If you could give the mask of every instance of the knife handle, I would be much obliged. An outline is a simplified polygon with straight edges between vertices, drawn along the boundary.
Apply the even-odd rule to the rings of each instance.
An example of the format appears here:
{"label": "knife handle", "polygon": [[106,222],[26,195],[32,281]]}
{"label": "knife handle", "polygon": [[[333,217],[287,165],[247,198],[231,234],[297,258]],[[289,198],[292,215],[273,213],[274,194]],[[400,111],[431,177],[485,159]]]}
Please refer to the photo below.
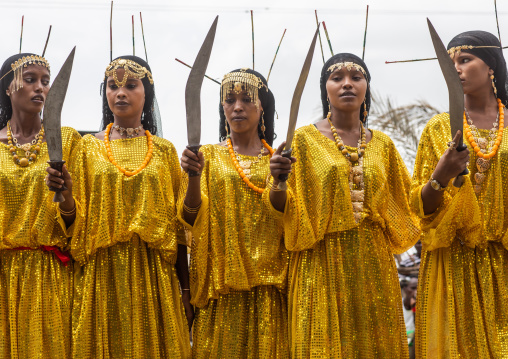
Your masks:
{"label": "knife handle", "polygon": [[[461,177],[469,174],[469,171],[466,167],[463,172],[462,172],[453,180],[453,184],[455,187],[460,188],[462,185],[464,181],[465,180]],[[463,143],[462,143],[455,149],[459,152],[463,151],[468,147]]]}
{"label": "knife handle", "polygon": [[[58,188],[54,187],[50,187],[49,190],[55,192],[55,194],[53,198],[53,202],[55,202],[60,203],[65,201],[62,192],[67,190],[67,188],[63,183],[62,187]],[[54,160],[56,161],[47,161],[51,168],[56,170],[62,173],[62,168],[65,161],[63,160],[57,161],[59,160]],[[63,179],[63,173],[61,178]]]}
{"label": "knife handle", "polygon": [[[193,152],[197,157],[201,145],[189,145],[185,147]],[[188,172],[188,176],[191,177],[195,177],[200,175],[200,172],[189,170]]]}
{"label": "knife handle", "polygon": [[[287,186],[286,182],[288,178],[289,174],[280,174],[278,177],[279,182],[278,187],[279,190],[287,190]],[[281,156],[289,159],[291,158],[292,150],[291,148],[287,150],[283,150],[281,153]]]}

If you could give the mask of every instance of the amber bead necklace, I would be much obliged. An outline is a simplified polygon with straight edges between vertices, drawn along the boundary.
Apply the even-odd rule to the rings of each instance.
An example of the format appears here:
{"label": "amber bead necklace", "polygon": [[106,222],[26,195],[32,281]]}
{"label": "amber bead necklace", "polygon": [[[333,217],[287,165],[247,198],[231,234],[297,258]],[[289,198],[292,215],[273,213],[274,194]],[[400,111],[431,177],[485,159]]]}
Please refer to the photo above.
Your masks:
{"label": "amber bead necklace", "polygon": [[151,134],[147,129],[145,132],[147,139],[148,146],[148,150],[144,160],[140,167],[134,171],[128,171],[120,166],[116,161],[113,156],[109,139],[109,137],[113,123],[110,123],[107,127],[104,136],[104,142],[107,150],[108,158],[112,164],[126,176],[128,177],[133,176],[137,174],[143,170],[148,164],[152,156],[153,150],[153,139]]}
{"label": "amber bead necklace", "polygon": [[[237,171],[242,179],[248,186],[250,188],[258,193],[262,194],[264,191],[264,189],[258,187],[253,184],[250,180],[251,175],[250,175],[250,162],[248,168],[249,170],[249,174],[247,175],[245,174],[243,169],[239,162],[236,151],[234,150],[230,136],[228,134],[227,139],[227,145],[229,152],[230,156]],[[270,153],[270,157],[273,155],[274,151],[268,144],[264,139],[260,139],[263,145]],[[257,162],[260,158],[259,155]]]}
{"label": "amber bead necklace", "polygon": [[[31,143],[27,143],[20,145],[17,140],[13,135],[9,120],[7,123],[7,137],[9,146],[9,150],[13,157],[13,161],[18,165],[25,167],[36,160],[37,156],[41,150],[42,141],[44,134],[44,130],[42,122],[41,124],[41,128],[38,134],[36,134],[34,140],[31,141]],[[22,149],[25,153],[25,158],[19,158],[16,148]]]}

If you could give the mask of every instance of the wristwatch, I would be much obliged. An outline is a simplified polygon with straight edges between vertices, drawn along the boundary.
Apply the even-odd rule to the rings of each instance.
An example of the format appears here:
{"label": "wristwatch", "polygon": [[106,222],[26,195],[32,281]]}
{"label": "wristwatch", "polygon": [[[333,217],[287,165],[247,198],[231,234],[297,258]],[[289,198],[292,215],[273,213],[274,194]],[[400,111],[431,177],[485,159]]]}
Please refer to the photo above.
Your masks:
{"label": "wristwatch", "polygon": [[446,187],[444,187],[436,180],[431,176],[430,183],[431,186],[434,190],[439,191],[444,191]]}

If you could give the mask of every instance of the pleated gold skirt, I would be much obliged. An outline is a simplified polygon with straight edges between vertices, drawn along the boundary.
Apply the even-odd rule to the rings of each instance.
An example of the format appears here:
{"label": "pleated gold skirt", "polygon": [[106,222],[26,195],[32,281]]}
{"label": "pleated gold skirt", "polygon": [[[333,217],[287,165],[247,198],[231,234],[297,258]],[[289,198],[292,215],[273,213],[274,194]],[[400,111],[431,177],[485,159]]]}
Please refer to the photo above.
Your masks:
{"label": "pleated gold skirt", "polygon": [[286,295],[281,293],[274,286],[259,286],[250,291],[236,291],[224,295],[220,295],[218,299],[210,301],[207,307],[197,309],[193,329],[193,358],[261,358],[270,359],[289,358],[287,308]]}
{"label": "pleated gold skirt", "polygon": [[36,249],[34,250],[0,250],[0,358],[13,358],[17,359],[34,358],[70,358],[71,346],[71,315],[73,284],[73,267],[70,263],[66,268],[52,253]]}
{"label": "pleated gold skirt", "polygon": [[148,248],[147,244],[137,237],[128,242],[101,249],[84,265],[75,269],[75,298],[72,315],[73,339],[72,350],[74,358],[191,358],[189,333],[174,265],[164,260],[159,251]]}

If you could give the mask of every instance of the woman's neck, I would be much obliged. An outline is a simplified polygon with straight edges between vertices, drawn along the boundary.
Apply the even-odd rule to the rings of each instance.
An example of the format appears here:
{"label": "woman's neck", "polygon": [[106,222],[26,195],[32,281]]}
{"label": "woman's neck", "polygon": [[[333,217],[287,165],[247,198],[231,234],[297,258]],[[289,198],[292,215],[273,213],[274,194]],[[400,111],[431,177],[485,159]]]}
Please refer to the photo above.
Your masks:
{"label": "woman's neck", "polygon": [[485,91],[479,94],[467,94],[464,96],[465,106],[469,111],[479,113],[487,113],[492,110],[493,107],[497,108],[497,102],[496,98],[493,93],[489,91],[487,94]]}
{"label": "woman's neck", "polygon": [[337,130],[339,130],[342,132],[351,132],[358,131],[360,127],[360,109],[350,112],[346,112],[337,110],[334,108],[332,108],[331,122]]}
{"label": "woman's neck", "polygon": [[230,136],[231,138],[232,144],[236,151],[241,154],[252,156],[259,155],[262,144],[257,132],[257,127],[255,132],[243,132],[241,133],[231,132]]}
{"label": "woman's neck", "polygon": [[10,122],[10,126],[13,134],[18,135],[15,137],[30,138],[40,131],[41,127],[41,119],[39,113],[30,113],[15,111],[13,108],[13,113]]}

